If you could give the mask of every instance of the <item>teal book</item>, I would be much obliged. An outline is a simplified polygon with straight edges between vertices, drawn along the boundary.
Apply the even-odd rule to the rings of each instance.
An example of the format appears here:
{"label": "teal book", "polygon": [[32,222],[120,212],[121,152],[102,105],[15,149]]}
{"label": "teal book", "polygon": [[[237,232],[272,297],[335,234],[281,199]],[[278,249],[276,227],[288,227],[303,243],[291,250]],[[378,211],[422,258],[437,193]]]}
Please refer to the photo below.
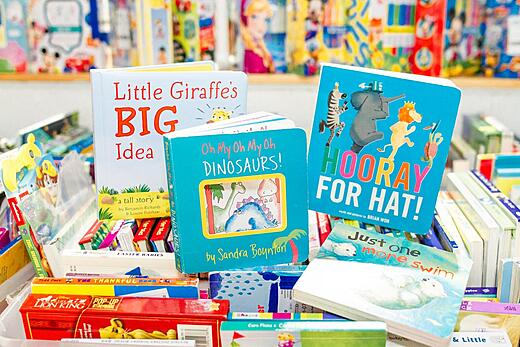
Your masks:
{"label": "teal book", "polygon": [[347,66],[325,64],[322,66],[309,151],[309,209],[344,218],[420,234],[428,233],[433,216],[436,198],[439,190],[462,93],[451,81],[444,79]]}
{"label": "teal book", "polygon": [[386,343],[386,327],[384,323],[380,322],[323,321],[265,320],[239,321],[231,320],[222,322],[221,331],[222,347],[248,347],[267,346],[292,347],[384,347]]}
{"label": "teal book", "polygon": [[456,323],[460,305],[462,301],[472,263],[469,258],[416,243],[403,238],[394,237],[338,223],[322,246],[317,257],[307,267],[293,289],[293,297],[297,301],[352,320],[381,320],[387,324],[389,332],[426,345],[435,346],[447,345]]}
{"label": "teal book", "polygon": [[306,185],[306,135],[304,130],[295,128],[293,122],[281,116],[265,114],[253,114],[239,118],[184,130],[164,136],[164,142],[174,247],[177,268],[183,273],[195,273],[258,266],[302,262],[308,258],[308,203]]}

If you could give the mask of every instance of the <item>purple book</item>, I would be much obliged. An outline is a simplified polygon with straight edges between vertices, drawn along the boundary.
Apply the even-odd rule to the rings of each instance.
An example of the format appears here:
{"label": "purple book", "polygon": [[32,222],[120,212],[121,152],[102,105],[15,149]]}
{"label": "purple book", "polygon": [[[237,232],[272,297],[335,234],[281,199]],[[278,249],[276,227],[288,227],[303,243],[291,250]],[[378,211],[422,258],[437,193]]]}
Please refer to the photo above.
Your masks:
{"label": "purple book", "polygon": [[125,220],[120,220],[115,223],[115,224],[102,242],[98,248],[99,250],[109,248],[112,250],[116,249],[118,247],[117,240],[116,238],[118,233],[121,229],[125,222]]}
{"label": "purple book", "polygon": [[467,287],[465,291],[465,296],[468,297],[473,296],[484,297],[488,297],[495,298],[497,295],[497,288],[495,287]]}

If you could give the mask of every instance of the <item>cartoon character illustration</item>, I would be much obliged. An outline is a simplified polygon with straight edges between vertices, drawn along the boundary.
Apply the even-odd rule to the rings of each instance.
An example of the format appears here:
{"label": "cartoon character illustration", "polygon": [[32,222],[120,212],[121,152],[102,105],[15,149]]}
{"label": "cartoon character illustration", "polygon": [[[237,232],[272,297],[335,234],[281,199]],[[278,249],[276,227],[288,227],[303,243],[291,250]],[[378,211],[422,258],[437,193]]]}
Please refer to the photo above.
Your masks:
{"label": "cartoon character illustration", "polygon": [[48,28],[41,25],[34,21],[31,21],[27,31],[29,46],[30,47],[34,50],[38,47],[40,42],[46,33],[48,33]]}
{"label": "cartoon character illustration", "polygon": [[351,149],[353,152],[358,153],[367,145],[384,137],[383,133],[377,130],[376,121],[386,119],[389,115],[389,103],[404,98],[403,94],[398,96],[387,98],[383,96],[383,86],[381,82],[375,81],[367,85],[365,83],[358,85],[364,90],[355,92],[351,96],[350,103],[357,112],[350,130],[350,136],[353,141]]}
{"label": "cartoon character illustration", "polygon": [[416,126],[407,127],[413,122],[421,123],[422,115],[416,111],[414,102],[405,102],[403,106],[399,110],[398,115],[399,121],[393,124],[390,128],[392,134],[390,140],[390,144],[386,144],[383,148],[376,148],[380,152],[385,152],[388,147],[392,147],[392,151],[388,158],[392,162],[399,148],[406,143],[410,147],[415,146],[408,136],[416,130]]}
{"label": "cartoon character illustration", "polygon": [[277,225],[269,221],[261,206],[254,202],[250,202],[241,206],[241,207],[234,211],[230,218],[226,221],[224,229],[225,229],[225,232],[232,232],[253,230],[273,228]]}
{"label": "cartoon character illustration", "polygon": [[6,159],[2,161],[2,181],[5,188],[10,192],[15,192],[19,187],[19,183],[22,182],[29,172],[35,169],[37,165],[36,159],[42,156],[41,148],[37,145],[34,134],[29,134],[27,138],[27,143],[21,146],[19,152],[15,157]]}
{"label": "cartoon character illustration", "polygon": [[279,208],[278,187],[276,183],[273,179],[264,179],[260,182],[257,193],[263,203],[263,205],[267,207],[274,219],[273,221],[275,224],[281,220],[281,212]]}
{"label": "cartoon character illustration", "polygon": [[213,206],[214,228],[216,233],[224,231],[224,228],[231,214],[231,208],[235,199],[237,195],[246,193],[246,189],[242,182],[236,183],[231,183],[231,193],[226,202],[225,206],[222,208],[218,206]]}
{"label": "cartoon character illustration", "polygon": [[[305,19],[305,46],[307,53],[309,56],[305,63],[306,75],[312,75],[317,72],[319,65],[318,63],[321,49],[323,45],[318,38],[319,33],[322,29],[323,13],[323,2],[320,0],[308,0],[307,15]],[[297,13],[295,9],[294,11],[295,15]]]}
{"label": "cartoon character illustration", "polygon": [[322,120],[319,125],[319,132],[323,133],[327,127],[330,131],[330,135],[326,144],[327,148],[329,146],[335,134],[338,138],[344,129],[345,123],[340,121],[340,115],[348,109],[347,105],[349,101],[345,100],[343,104],[340,108],[340,101],[347,98],[347,94],[339,91],[339,82],[336,82],[328,97],[328,104],[327,102],[328,111],[326,121]]}
{"label": "cartoon character illustration", "polygon": [[53,54],[48,51],[47,48],[42,48],[40,51],[42,55],[42,60],[43,64],[44,65],[39,68],[39,72],[46,73],[55,73],[59,72],[59,68],[57,66],[57,61],[60,57],[60,55],[57,51]]}
{"label": "cartoon character illustration", "polygon": [[155,21],[154,30],[155,28],[155,38],[159,39],[163,39],[165,37],[164,28],[162,21],[159,17]]}
{"label": "cartoon character illustration", "polygon": [[[348,242],[337,243],[333,241],[329,240],[326,240],[322,246],[324,249],[335,254],[335,255],[343,257],[352,257],[356,256],[357,252],[356,251],[356,247],[352,244]],[[332,257],[330,258],[334,258],[336,257]]]}
{"label": "cartoon character illustration", "polygon": [[429,15],[425,15],[418,20],[417,25],[417,30],[416,34],[418,38],[425,39],[429,38],[433,35],[435,27],[435,19],[434,17]]}
{"label": "cartoon character illustration", "polygon": [[110,321],[110,326],[103,328],[99,328],[100,338],[105,339],[154,339],[173,340],[177,339],[177,335],[175,329],[169,329],[166,334],[160,331],[154,331],[150,333],[144,330],[140,329],[130,330],[128,331],[123,328],[123,323],[120,319],[116,318],[112,318]]}
{"label": "cartoon character illustration", "polygon": [[443,137],[441,133],[436,131],[440,122],[438,122],[424,128],[423,130],[431,130],[429,136],[428,142],[425,144],[424,151],[425,155],[420,159],[423,161],[428,162],[428,166],[432,167],[433,161],[438,151],[438,147],[443,141]]}
{"label": "cartoon character illustration", "polygon": [[295,336],[289,333],[281,333],[277,335],[278,343],[278,347],[294,347],[295,345]]}
{"label": "cartoon character illustration", "polygon": [[373,304],[381,307],[393,310],[398,310],[419,308],[438,298],[443,298],[447,296],[442,283],[432,278],[425,278],[417,279],[411,276],[401,275],[392,277],[382,274],[382,276],[378,276],[375,284],[373,280],[371,285],[359,289],[360,295],[364,297]]}
{"label": "cartoon character illustration", "polygon": [[274,72],[275,70],[272,56],[265,43],[264,38],[268,30],[268,21],[273,15],[273,11],[268,0],[241,0],[241,23],[240,30],[244,45],[244,71],[250,73],[263,73]]}
{"label": "cartoon character illustration", "polygon": [[187,12],[191,11],[191,0],[176,0],[176,5],[177,9],[181,12]]}
{"label": "cartoon character illustration", "polygon": [[160,48],[159,46],[159,52],[157,58],[157,63],[160,64],[167,64],[168,62],[168,56],[167,56],[165,47],[161,46]]}
{"label": "cartoon character illustration", "polygon": [[215,108],[217,109],[213,109],[210,119],[207,122],[208,124],[224,120],[227,120],[231,118],[231,116],[232,112],[225,109]]}

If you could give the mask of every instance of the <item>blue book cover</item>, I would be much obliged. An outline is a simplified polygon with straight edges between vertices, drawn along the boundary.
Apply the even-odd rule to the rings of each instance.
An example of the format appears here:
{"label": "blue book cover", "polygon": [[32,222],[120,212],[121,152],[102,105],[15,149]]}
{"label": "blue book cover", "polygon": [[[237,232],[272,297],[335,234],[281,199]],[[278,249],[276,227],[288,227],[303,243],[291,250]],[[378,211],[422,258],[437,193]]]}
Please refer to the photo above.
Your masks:
{"label": "blue book cover", "polygon": [[209,292],[210,298],[214,299],[229,300],[230,304],[230,311],[235,312],[258,312],[262,313],[269,312],[284,312],[288,313],[303,312],[315,312],[316,310],[309,306],[296,303],[292,298],[292,288],[303,272],[306,266],[274,266],[272,267],[262,267],[240,270],[235,270],[211,272],[209,275]]}
{"label": "blue book cover", "polygon": [[184,273],[192,273],[258,266],[302,262],[308,258],[308,203],[306,185],[306,136],[304,130],[293,128],[250,132],[207,134],[187,133],[173,134],[164,137],[173,235],[177,268]]}
{"label": "blue book cover", "polygon": [[462,301],[472,263],[471,259],[406,240],[346,225],[337,224],[321,248],[316,258],[307,267],[293,289],[293,293],[295,300],[347,318],[358,320],[381,320],[387,323],[389,332],[429,345],[438,346],[446,344],[455,326],[460,305]]}
{"label": "blue book cover", "polygon": [[322,68],[309,150],[309,208],[323,213],[419,234],[426,234],[430,226],[459,106],[461,91],[450,81],[444,79],[330,64],[324,64]]}

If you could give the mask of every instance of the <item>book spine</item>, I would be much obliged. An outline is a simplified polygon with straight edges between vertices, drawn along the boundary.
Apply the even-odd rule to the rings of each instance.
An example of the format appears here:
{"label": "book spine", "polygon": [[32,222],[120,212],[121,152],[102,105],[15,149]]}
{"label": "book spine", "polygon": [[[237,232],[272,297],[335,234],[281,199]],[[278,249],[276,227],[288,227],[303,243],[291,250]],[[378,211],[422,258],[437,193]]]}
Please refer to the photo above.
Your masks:
{"label": "book spine", "polygon": [[18,227],[23,241],[30,259],[32,261],[35,271],[37,277],[45,277],[49,276],[48,271],[44,268],[41,255],[40,254],[34,240],[35,240],[32,234],[33,233],[31,229],[28,224],[24,224]]}
{"label": "book spine", "polygon": [[176,215],[176,207],[174,187],[174,183],[173,160],[170,145],[170,140],[164,136],[165,161],[166,159],[168,189],[169,193],[170,207],[171,229],[173,240],[173,244],[174,248],[173,250],[175,257],[175,264],[178,271],[183,272],[184,265],[183,263],[181,245],[180,236]]}

